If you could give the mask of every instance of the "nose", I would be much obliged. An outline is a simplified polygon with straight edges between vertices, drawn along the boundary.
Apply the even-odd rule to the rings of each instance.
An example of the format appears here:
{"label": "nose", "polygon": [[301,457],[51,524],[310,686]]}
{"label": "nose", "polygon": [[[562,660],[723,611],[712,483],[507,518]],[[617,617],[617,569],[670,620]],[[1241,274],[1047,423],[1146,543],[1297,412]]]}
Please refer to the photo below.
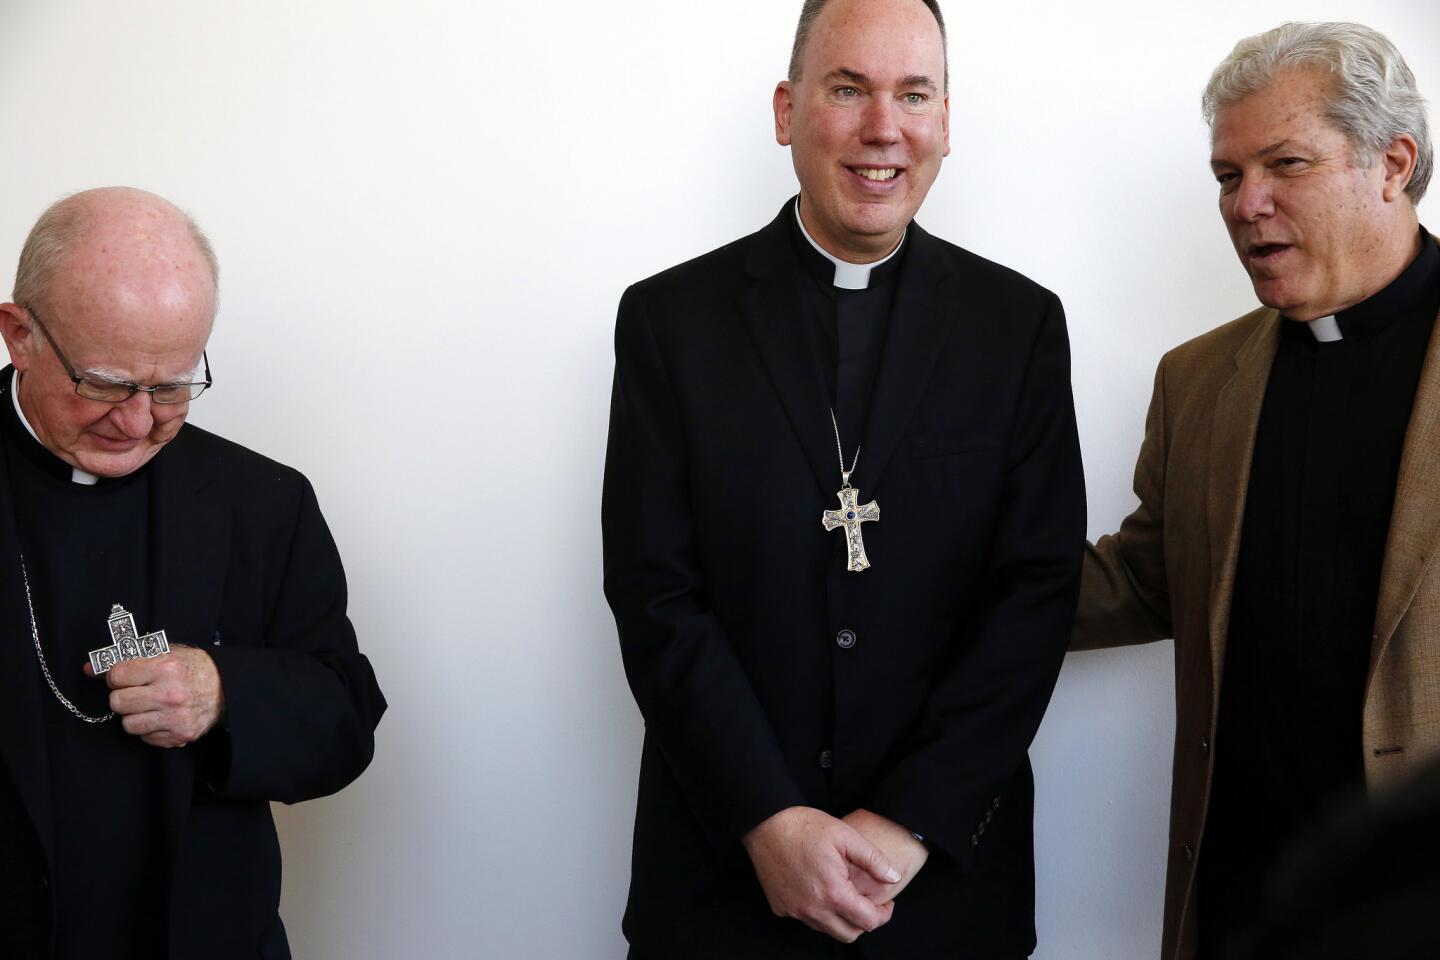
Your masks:
{"label": "nose", "polygon": [[113,424],[129,439],[141,439],[149,434],[154,424],[151,395],[146,392],[137,392],[124,401],[113,405],[109,417]]}
{"label": "nose", "polygon": [[1232,196],[1232,205],[1234,217],[1239,220],[1248,223],[1273,214],[1274,210],[1273,194],[1267,177],[1243,177]]}
{"label": "nose", "polygon": [[866,107],[861,133],[862,142],[869,144],[891,144],[897,142],[901,137],[898,115],[899,108],[890,98],[878,96],[872,98]]}

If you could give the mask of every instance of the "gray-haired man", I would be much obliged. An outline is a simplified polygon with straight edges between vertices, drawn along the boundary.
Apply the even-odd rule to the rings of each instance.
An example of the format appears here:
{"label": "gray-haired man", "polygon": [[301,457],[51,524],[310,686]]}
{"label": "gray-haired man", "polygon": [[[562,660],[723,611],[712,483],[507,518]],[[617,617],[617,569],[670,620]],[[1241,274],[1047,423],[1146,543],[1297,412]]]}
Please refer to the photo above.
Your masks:
{"label": "gray-haired man", "polygon": [[1263,307],[1176,349],[1161,361],[1134,482],[1140,507],[1088,552],[1073,648],[1176,638],[1177,726],[1163,957],[1218,957],[1261,913],[1265,875],[1286,844],[1338,796],[1383,788],[1440,748],[1440,573],[1429,561],[1440,541],[1440,343],[1431,342],[1440,302],[1440,249],[1418,222],[1416,208],[1431,175],[1432,152],[1423,102],[1398,50],[1377,32],[1355,24],[1288,24],[1240,42],[1215,72],[1204,96],[1222,217]]}

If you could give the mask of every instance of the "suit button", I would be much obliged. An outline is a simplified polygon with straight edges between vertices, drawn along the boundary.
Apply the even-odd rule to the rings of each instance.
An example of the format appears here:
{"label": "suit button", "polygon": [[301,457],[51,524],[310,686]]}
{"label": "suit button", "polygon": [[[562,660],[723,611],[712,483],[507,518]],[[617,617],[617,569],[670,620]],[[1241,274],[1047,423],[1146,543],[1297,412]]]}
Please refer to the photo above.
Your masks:
{"label": "suit button", "polygon": [[844,629],[839,632],[836,637],[836,642],[839,647],[847,650],[853,648],[858,640],[855,633],[848,629]]}
{"label": "suit button", "polygon": [[1194,861],[1194,852],[1192,846],[1188,843],[1183,843],[1181,847],[1187,863]]}
{"label": "suit button", "polygon": [[820,752],[817,759],[818,765],[823,769],[830,769],[833,765],[833,755],[832,751],[827,749]]}

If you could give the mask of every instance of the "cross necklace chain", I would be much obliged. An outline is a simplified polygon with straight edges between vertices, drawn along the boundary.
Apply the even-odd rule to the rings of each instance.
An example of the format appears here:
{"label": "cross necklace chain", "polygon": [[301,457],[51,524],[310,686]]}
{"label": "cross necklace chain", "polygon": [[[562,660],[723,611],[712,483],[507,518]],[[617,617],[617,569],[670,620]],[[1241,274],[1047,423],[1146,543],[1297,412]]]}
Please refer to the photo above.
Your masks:
{"label": "cross necklace chain", "polygon": [[837,419],[832,408],[830,412],[834,429],[843,487],[836,493],[841,505],[839,510],[827,510],[822,513],[822,524],[827,532],[842,528],[846,530],[847,558],[847,571],[859,573],[869,568],[870,564],[866,555],[861,528],[862,523],[879,521],[880,509],[875,501],[859,506],[859,491],[851,485],[850,479],[858,464],[861,448],[859,444],[848,471],[845,464]]}
{"label": "cross necklace chain", "polygon": [[[158,657],[171,651],[164,629],[139,636],[133,615],[116,603],[112,608],[108,624],[113,644],[90,652],[89,657],[93,672],[97,677],[107,672],[116,664],[124,660]],[[90,716],[82,711],[61,692],[50,671],[40,641],[26,564],[22,553],[20,563],[35,652],[44,677],[56,699],[79,719],[90,724],[104,723],[115,716],[113,711],[101,717]]]}

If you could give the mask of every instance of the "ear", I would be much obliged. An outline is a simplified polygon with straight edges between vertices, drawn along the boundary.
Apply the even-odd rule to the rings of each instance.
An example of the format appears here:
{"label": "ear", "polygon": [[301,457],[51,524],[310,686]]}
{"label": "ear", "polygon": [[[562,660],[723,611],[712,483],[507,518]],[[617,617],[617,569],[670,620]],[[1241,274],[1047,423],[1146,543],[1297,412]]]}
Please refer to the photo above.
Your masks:
{"label": "ear", "polygon": [[791,146],[791,135],[790,130],[794,108],[794,93],[790,82],[786,80],[778,83],[773,95],[773,106],[775,121],[775,134],[777,142],[782,146]]}
{"label": "ear", "polygon": [[35,353],[37,342],[30,316],[24,308],[15,303],[0,303],[0,333],[3,337],[11,360],[16,369],[23,373],[28,367]]}
{"label": "ear", "polygon": [[949,120],[950,118],[950,99],[948,91],[943,100],[942,109],[943,156],[948,157],[950,153]]}
{"label": "ear", "polygon": [[1418,160],[1418,147],[1414,138],[1407,134],[1403,134],[1394,140],[1380,158],[1384,178],[1382,193],[1385,202],[1393,202],[1402,197],[1414,173]]}

